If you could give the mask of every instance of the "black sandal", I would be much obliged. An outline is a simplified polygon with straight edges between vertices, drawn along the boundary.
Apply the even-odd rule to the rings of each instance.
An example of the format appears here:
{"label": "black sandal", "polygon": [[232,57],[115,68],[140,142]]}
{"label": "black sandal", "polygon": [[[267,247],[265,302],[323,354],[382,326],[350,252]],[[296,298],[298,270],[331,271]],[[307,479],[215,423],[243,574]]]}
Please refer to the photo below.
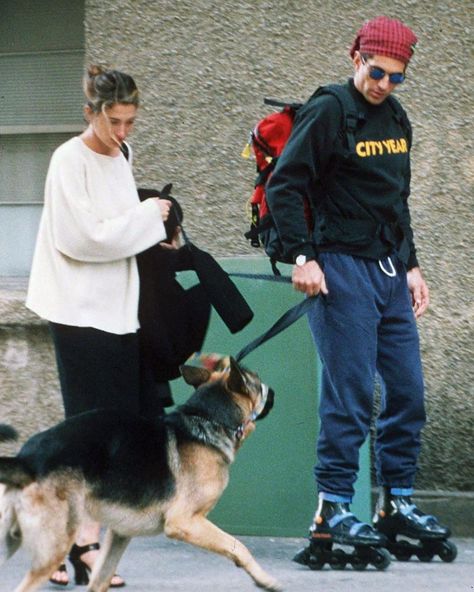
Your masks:
{"label": "black sandal", "polygon": [[[48,580],[52,583],[59,586],[67,586],[69,582],[67,581],[59,581],[52,577]],[[64,563],[60,565],[56,571],[61,572],[65,572],[67,573],[66,565]]]}
{"label": "black sandal", "polygon": [[[71,549],[68,558],[73,567],[75,575],[75,585],[87,585],[89,582],[89,574],[91,569],[81,558],[84,554],[90,551],[100,550],[100,543],[92,543],[92,544],[81,546],[74,544]],[[127,584],[123,581],[117,585],[112,583],[108,586],[111,588],[118,588],[123,587]],[[119,576],[115,573],[114,577]]]}

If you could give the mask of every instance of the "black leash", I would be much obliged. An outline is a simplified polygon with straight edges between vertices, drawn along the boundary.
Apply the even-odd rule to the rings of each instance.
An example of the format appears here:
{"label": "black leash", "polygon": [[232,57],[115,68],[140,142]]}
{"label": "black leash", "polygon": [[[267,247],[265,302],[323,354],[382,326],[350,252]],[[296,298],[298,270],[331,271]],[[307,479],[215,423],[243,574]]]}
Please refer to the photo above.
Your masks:
{"label": "black leash", "polygon": [[235,357],[235,361],[239,362],[258,347],[287,328],[295,322],[307,312],[313,304],[317,296],[313,296],[305,299],[291,308],[286,312],[264,333],[252,341],[239,351]]}
{"label": "black leash", "polygon": [[[261,345],[289,327],[308,311],[317,296],[313,296],[305,299],[291,308],[286,312],[264,333],[252,341],[239,351],[235,357],[236,361],[239,362],[250,353]],[[292,278],[288,276],[237,272],[232,272],[228,275],[241,278],[265,280],[282,283],[292,283]]]}

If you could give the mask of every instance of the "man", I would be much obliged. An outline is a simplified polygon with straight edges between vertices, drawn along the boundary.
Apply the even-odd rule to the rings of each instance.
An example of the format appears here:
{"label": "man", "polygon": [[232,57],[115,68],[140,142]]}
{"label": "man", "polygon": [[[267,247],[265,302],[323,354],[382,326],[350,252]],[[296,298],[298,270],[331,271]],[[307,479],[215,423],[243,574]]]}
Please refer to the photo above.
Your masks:
{"label": "man", "polygon": [[[320,294],[309,314],[309,323],[323,365],[320,408],[321,428],[317,446],[318,458],[315,473],[319,494],[319,506],[310,530],[313,541],[329,541],[357,545],[384,545],[395,533],[410,530],[410,536],[447,538],[450,532],[433,517],[425,515],[410,502],[420,446],[420,433],[425,421],[422,371],[416,322],[429,306],[429,291],[418,264],[409,214],[411,129],[406,115],[390,93],[402,82],[417,39],[413,32],[398,20],[380,17],[366,23],[360,30],[350,51],[355,75],[340,91],[348,94],[357,115],[354,137],[356,148],[348,152],[341,103],[332,93],[319,94],[298,111],[292,134],[267,186],[267,201],[285,252],[295,262],[292,277],[294,287],[308,296]],[[378,373],[382,384],[382,405],[377,421],[375,446],[377,479],[381,489],[375,527],[361,523],[349,510],[358,469],[359,451],[369,432],[373,407],[374,379]],[[309,233],[303,210],[305,198],[310,201],[315,225]]]}

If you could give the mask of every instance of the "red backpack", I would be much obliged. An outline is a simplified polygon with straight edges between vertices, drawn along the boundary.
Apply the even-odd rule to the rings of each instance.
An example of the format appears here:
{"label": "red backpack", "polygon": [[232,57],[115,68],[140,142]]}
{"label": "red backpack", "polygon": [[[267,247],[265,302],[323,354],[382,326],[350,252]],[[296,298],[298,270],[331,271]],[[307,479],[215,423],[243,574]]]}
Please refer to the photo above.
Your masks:
{"label": "red backpack", "polygon": [[[281,111],[269,114],[259,121],[250,134],[249,141],[242,153],[243,158],[250,158],[252,150],[255,157],[257,173],[254,190],[249,202],[251,209],[251,225],[249,231],[245,233],[245,237],[249,240],[251,245],[255,247],[261,247],[261,239],[265,243],[262,234],[271,222],[265,192],[265,187],[290,136],[293,126],[296,111],[301,107],[303,103],[287,103],[266,98],[263,103],[281,108]],[[305,204],[305,215],[309,223],[311,215],[309,204]]]}

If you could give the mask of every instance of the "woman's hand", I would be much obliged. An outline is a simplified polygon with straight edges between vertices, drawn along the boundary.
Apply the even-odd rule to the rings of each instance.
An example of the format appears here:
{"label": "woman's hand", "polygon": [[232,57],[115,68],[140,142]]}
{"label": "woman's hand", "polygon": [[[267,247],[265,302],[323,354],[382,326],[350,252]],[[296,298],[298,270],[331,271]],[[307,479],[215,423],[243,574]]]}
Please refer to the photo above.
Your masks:
{"label": "woman's hand", "polygon": [[151,198],[155,200],[157,204],[160,209],[162,218],[164,222],[168,219],[171,207],[172,207],[172,202],[168,200],[159,198],[155,198]]}
{"label": "woman's hand", "polygon": [[181,245],[180,236],[181,231],[181,227],[177,226],[173,236],[170,242],[166,241],[161,242],[160,245],[162,248],[170,250],[171,249],[179,249]]}

